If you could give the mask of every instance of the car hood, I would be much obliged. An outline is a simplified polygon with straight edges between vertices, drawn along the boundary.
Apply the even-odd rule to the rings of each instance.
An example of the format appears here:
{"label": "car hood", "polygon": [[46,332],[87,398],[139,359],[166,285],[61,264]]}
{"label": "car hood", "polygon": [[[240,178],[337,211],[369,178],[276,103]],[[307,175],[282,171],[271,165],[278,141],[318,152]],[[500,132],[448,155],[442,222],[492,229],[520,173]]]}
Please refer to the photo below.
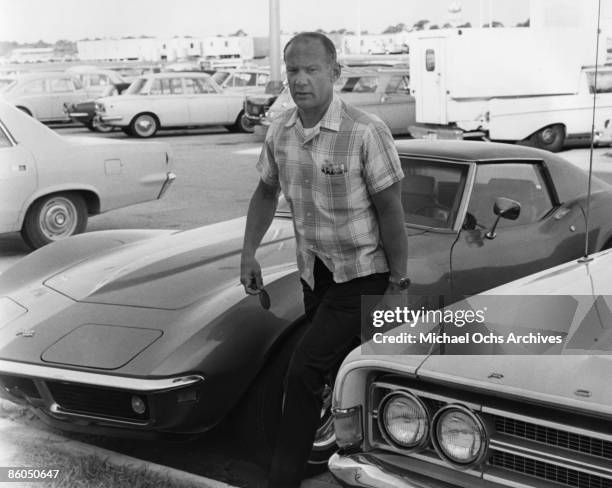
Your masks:
{"label": "car hood", "polygon": [[609,387],[609,378],[612,371],[612,282],[609,278],[609,270],[612,265],[612,251],[603,251],[587,262],[572,261],[509,283],[468,299],[474,309],[478,304],[498,300],[505,308],[480,332],[497,332],[524,327],[516,319],[518,310],[525,315],[538,314],[532,324],[537,324],[542,332],[557,331],[568,338],[563,346],[535,344],[524,346],[520,359],[502,346],[491,345],[488,353],[477,355],[453,355],[453,347],[445,346],[444,355],[437,347],[433,353],[422,346],[392,345],[382,354],[370,341],[351,353],[343,368],[356,369],[363,366],[374,367],[416,376],[422,380],[491,393],[497,395],[612,414],[612,391]]}
{"label": "car hood", "polygon": [[[46,279],[44,285],[80,302],[120,305],[173,310],[186,307],[205,297],[220,291],[239,280],[239,257],[243,242],[245,219],[240,218],[213,225],[161,236],[157,238],[121,246],[79,262]],[[271,267],[281,265],[294,266],[295,256],[292,222],[277,219],[267,234],[259,253],[262,266]]]}

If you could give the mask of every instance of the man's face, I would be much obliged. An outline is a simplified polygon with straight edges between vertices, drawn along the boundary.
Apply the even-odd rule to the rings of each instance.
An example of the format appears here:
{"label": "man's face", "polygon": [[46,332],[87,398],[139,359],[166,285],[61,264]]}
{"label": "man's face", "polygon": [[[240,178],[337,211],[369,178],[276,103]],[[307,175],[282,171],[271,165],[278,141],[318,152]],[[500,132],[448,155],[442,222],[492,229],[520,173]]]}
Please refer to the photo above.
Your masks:
{"label": "man's face", "polygon": [[285,59],[289,89],[295,103],[303,111],[313,111],[326,109],[333,95],[333,86],[339,75],[339,69],[329,59],[321,42],[316,39],[303,39],[292,42],[286,50]]}

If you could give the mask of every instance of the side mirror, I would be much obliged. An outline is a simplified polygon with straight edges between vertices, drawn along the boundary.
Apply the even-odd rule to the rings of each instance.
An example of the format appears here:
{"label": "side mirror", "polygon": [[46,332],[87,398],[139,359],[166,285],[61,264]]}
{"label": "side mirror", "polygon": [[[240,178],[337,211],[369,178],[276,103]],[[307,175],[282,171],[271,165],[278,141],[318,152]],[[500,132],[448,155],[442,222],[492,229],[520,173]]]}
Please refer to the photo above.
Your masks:
{"label": "side mirror", "polygon": [[498,197],[495,202],[493,210],[497,217],[490,231],[485,234],[485,237],[489,239],[494,239],[496,235],[495,231],[500,219],[503,218],[510,220],[515,220],[519,217],[521,209],[520,203],[511,199],[503,197]]}

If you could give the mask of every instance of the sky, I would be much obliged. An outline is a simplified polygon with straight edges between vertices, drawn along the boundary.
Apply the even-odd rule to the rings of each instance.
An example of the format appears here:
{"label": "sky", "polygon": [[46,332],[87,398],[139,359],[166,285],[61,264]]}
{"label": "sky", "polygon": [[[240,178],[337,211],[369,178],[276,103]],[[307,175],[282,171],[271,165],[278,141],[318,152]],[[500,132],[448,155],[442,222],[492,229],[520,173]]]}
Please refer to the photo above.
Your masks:
{"label": "sky", "polygon": [[[186,35],[197,37],[212,35],[226,35],[241,29],[253,36],[268,35],[268,0],[10,0],[0,0],[0,41],[35,42],[39,40],[54,42],[59,39],[76,40],[87,38],[119,37],[144,35],[167,38]],[[461,7],[460,18],[475,25],[481,17],[488,22],[490,11],[493,19],[513,26],[529,18],[529,0],[280,0],[280,22],[282,31],[289,33],[305,30],[323,29],[327,31],[342,28],[355,31],[359,28],[377,34],[388,26],[402,23],[411,26],[421,18],[442,25],[450,19],[449,7]]]}

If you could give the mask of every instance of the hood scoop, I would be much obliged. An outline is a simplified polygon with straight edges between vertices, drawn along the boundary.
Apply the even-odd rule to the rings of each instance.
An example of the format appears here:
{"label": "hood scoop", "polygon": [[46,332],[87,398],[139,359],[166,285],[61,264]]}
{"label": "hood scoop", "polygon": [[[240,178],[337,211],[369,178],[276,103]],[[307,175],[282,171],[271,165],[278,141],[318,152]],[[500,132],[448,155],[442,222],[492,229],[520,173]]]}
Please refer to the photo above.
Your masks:
{"label": "hood scoop", "polygon": [[76,328],[53,344],[42,353],[41,358],[45,362],[58,364],[107,370],[112,370],[120,368],[128,363],[150,345],[162,336],[162,330],[94,324],[85,324]]}

